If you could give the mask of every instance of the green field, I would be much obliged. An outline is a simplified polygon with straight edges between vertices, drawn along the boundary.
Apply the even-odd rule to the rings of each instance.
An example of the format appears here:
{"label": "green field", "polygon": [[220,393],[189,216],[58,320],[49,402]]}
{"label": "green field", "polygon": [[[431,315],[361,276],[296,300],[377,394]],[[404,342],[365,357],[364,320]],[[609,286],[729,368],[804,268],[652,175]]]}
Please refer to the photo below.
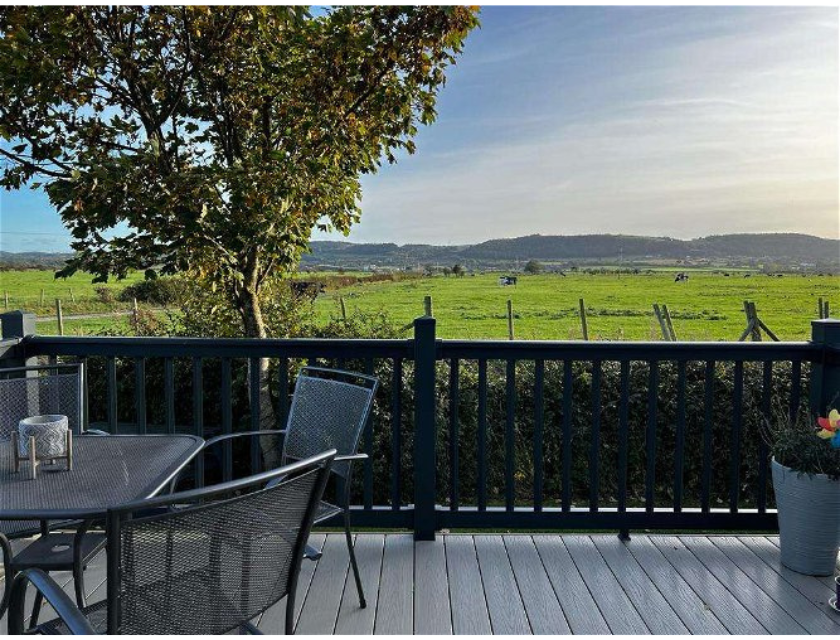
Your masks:
{"label": "green field", "polygon": [[339,314],[338,296],[344,297],[348,312],[386,310],[400,325],[423,313],[423,297],[431,294],[439,336],[446,338],[508,338],[506,303],[510,298],[514,311],[515,337],[523,339],[581,339],[578,300],[584,298],[587,310],[590,339],[625,340],[661,339],[661,332],[652,310],[653,303],[668,305],[678,338],[685,340],[736,340],[746,326],[742,303],[746,299],[755,302],[759,316],[781,340],[803,340],[810,336],[810,320],[817,317],[817,301],[820,296],[829,300],[834,311],[840,308],[840,277],[790,275],[771,277],[757,273],[745,278],[742,273],[729,277],[693,270],[687,283],[676,283],[672,272],[629,275],[577,273],[564,277],[554,274],[520,276],[516,286],[498,286],[498,273],[457,278],[441,276],[364,284],[330,292],[317,300],[316,309],[322,319]]}
{"label": "green field", "polygon": [[[339,297],[344,298],[348,313],[386,311],[399,326],[422,314],[424,296],[431,295],[441,338],[508,338],[506,304],[509,298],[513,303],[515,336],[522,339],[580,339],[581,333],[577,299],[586,301],[590,339],[621,340],[661,339],[661,332],[652,311],[652,303],[668,304],[679,340],[736,340],[746,326],[742,303],[746,298],[755,302],[761,319],[783,340],[803,340],[810,336],[810,320],[816,317],[818,297],[829,300],[835,316],[840,308],[840,276],[796,276],[770,277],[756,273],[747,278],[739,271],[730,276],[695,270],[687,283],[674,283],[673,270],[629,275],[585,273],[519,276],[518,286],[499,287],[497,273],[459,277],[396,277],[395,281],[372,282],[331,289],[316,300],[315,311],[320,322],[340,314]],[[89,275],[79,274],[68,280],[55,280],[51,271],[0,271],[0,292],[9,296],[9,309],[21,308],[39,314],[38,332],[47,335],[56,333],[55,298],[60,298],[65,316],[127,311],[131,305],[124,302],[101,302]],[[127,316],[65,319],[66,335],[95,334],[107,328],[129,328]],[[122,281],[106,285],[116,291],[143,278],[139,272]],[[39,304],[43,288],[45,304]]]}

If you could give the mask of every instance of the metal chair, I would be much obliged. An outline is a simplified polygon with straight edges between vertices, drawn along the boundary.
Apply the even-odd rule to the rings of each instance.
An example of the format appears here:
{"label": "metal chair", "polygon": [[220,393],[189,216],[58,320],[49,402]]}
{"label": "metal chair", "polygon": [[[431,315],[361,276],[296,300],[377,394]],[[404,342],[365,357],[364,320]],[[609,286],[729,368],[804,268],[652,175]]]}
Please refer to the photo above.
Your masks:
{"label": "metal chair", "polygon": [[[360,437],[370,417],[379,382],[377,378],[354,372],[310,366],[301,369],[298,375],[285,429],[253,431],[222,435],[207,441],[204,451],[218,443],[241,437],[255,438],[284,436],[279,464],[307,457],[328,448],[334,448],[338,452],[331,470],[336,479],[337,506],[321,500],[314,522],[318,524],[342,515],[348,549],[361,608],[366,608],[366,603],[351,535],[349,506],[352,462],[367,459],[367,454],[357,452]],[[316,560],[322,556],[320,551],[308,546],[306,552],[307,559]]]}
{"label": "metal chair", "polygon": [[[74,578],[76,600],[79,607],[85,606],[83,573],[89,562],[105,545],[105,535],[101,533],[88,533],[89,523],[53,523],[53,527],[71,525],[78,528],[75,533],[51,532],[50,522],[10,521],[2,523],[0,530],[0,542],[6,578],[3,597],[0,601],[0,617],[7,608],[11,582],[16,573],[29,568],[37,568],[47,571],[71,571]],[[61,414],[68,416],[68,425],[73,435],[98,434],[102,432],[84,430],[83,402],[84,394],[84,366],[80,363],[68,364],[56,364],[0,369],[0,441],[10,439],[20,420],[30,416],[45,414]],[[41,536],[20,552],[14,554],[10,540],[39,534]],[[41,598],[36,598],[33,617],[36,621],[41,604]]]}
{"label": "metal chair", "polygon": [[[237,629],[260,634],[251,620],[286,596],[285,632],[293,634],[296,586],[306,543],[336,452],[331,450],[301,461],[239,480],[126,505],[108,512],[107,600],[79,610],[53,580],[39,570],[27,570],[18,575],[13,582],[9,619],[9,633],[23,633],[27,584],[31,585],[49,601],[59,617],[35,628],[36,632],[83,634],[223,634]],[[156,515],[142,516],[157,509]]]}

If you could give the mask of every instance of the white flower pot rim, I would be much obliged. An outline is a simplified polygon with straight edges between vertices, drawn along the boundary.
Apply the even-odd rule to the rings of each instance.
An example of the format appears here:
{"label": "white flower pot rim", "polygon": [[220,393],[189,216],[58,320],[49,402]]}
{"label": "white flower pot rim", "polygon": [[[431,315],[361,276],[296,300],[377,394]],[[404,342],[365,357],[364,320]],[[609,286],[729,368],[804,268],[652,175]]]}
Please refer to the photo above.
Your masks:
{"label": "white flower pot rim", "polygon": [[60,414],[44,414],[46,415],[33,416],[22,419],[20,422],[29,426],[36,426],[46,424],[52,424],[62,422],[67,416]]}
{"label": "white flower pot rim", "polygon": [[836,482],[840,483],[840,480],[833,480],[826,474],[814,473],[816,474],[810,474],[806,472],[801,472],[798,470],[787,466],[779,462],[773,456],[771,459],[773,465],[777,466],[785,470],[801,475],[805,476],[809,478],[818,478],[830,482]]}

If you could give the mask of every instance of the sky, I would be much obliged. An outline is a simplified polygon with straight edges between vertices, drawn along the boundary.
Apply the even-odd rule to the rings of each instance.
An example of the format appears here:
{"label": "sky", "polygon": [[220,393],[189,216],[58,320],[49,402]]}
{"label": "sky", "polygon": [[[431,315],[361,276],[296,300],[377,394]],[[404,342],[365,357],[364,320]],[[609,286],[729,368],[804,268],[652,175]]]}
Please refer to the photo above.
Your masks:
{"label": "sky", "polygon": [[[347,239],[357,242],[460,244],[532,234],[622,233],[690,238],[713,234],[747,232],[799,232],[840,239],[838,160],[838,12],[836,8],[749,7],[489,7],[481,12],[482,27],[472,33],[438,100],[438,121],[418,133],[416,154],[363,179],[362,219]],[[41,193],[0,193],[0,248],[11,251],[66,250],[69,236]],[[316,233],[314,239],[340,239],[344,236]]]}

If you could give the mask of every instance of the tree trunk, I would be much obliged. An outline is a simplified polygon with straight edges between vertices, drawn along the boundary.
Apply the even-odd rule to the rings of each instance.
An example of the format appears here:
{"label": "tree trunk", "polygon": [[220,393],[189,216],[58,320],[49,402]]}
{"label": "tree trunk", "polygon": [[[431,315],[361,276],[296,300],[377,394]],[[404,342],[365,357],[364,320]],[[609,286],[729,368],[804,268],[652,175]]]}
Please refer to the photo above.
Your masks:
{"label": "tree trunk", "polygon": [[[257,375],[259,380],[259,408],[260,412],[259,429],[285,429],[285,424],[281,425],[277,423],[278,418],[272,400],[270,392],[269,358],[259,358],[256,372],[249,366],[249,390],[252,376]],[[251,338],[262,339],[268,337],[261,309],[258,292],[252,289],[244,291],[240,297],[240,312],[242,316],[246,337]],[[278,438],[273,437],[261,437],[259,442],[266,470],[278,466],[280,462],[280,454]],[[279,394],[287,393],[287,389],[278,389]]]}

